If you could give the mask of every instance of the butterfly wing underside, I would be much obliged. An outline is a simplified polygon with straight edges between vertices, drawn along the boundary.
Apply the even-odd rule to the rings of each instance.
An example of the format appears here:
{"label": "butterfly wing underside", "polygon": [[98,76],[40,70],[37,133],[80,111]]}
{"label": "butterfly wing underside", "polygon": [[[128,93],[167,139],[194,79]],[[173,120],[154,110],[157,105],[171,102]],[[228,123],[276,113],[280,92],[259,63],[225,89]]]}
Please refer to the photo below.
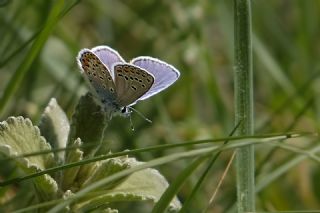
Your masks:
{"label": "butterfly wing underside", "polygon": [[101,61],[107,68],[109,71],[113,79],[114,79],[113,66],[113,64],[118,63],[125,63],[125,61],[120,55],[117,51],[107,46],[98,46],[90,50],[101,60]]}
{"label": "butterfly wing underside", "polygon": [[144,100],[162,91],[171,85],[179,78],[180,74],[180,72],[175,68],[171,65],[167,64],[167,63],[155,58],[145,56],[141,56],[134,59],[132,59],[131,63],[150,72],[154,77],[155,81],[151,88],[142,96],[137,100]]}
{"label": "butterfly wing underside", "polygon": [[136,66],[130,64],[126,64],[121,63],[121,64],[114,64],[115,85],[117,93],[117,101],[120,107],[126,106],[130,105],[135,102],[150,89],[154,82],[154,77],[149,73],[145,70]]}
{"label": "butterfly wing underside", "polygon": [[96,96],[100,100],[101,104],[111,105],[115,101],[117,96],[114,82],[112,76],[107,68],[100,60],[96,55],[89,50],[85,49],[79,53],[78,59],[78,63],[84,74],[85,78],[89,83],[89,84]]}

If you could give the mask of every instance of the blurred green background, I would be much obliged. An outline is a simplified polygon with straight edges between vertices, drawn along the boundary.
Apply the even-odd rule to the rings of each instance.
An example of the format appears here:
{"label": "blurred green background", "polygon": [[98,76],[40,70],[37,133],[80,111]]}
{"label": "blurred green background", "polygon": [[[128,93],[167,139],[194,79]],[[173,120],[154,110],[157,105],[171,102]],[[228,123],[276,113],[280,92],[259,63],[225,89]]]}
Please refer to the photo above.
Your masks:
{"label": "blurred green background", "polygon": [[[50,98],[55,97],[70,118],[80,96],[88,90],[76,64],[76,54],[83,48],[90,48],[100,45],[107,45],[117,50],[127,60],[142,55],[155,57],[174,65],[181,73],[181,77],[173,86],[156,96],[137,104],[135,108],[152,120],[151,125],[133,112],[135,131],[131,131],[129,119],[117,117],[112,120],[106,132],[105,141],[112,145],[112,152],[160,144],[185,142],[191,140],[224,137],[230,133],[234,125],[233,72],[233,1],[220,0],[212,1],[199,0],[163,1],[152,0],[146,1],[86,0],[82,1],[66,1],[66,7],[76,3],[58,22],[38,57],[34,60],[15,93],[10,97],[7,107],[0,116],[3,121],[9,116],[22,115],[37,123]],[[320,0],[253,0],[252,4],[253,22],[254,97],[256,134],[295,131],[317,132],[320,115],[320,80],[319,76],[320,36]],[[4,91],[21,62],[30,52],[31,39],[43,28],[52,5],[55,1],[31,0],[26,1],[12,0],[0,0],[0,95]],[[320,209],[320,170],[319,165],[310,161],[303,161],[257,194],[257,209],[269,211],[277,210]],[[205,208],[230,157],[231,152],[224,152],[217,161],[193,203],[190,212],[199,212]],[[234,204],[236,193],[235,178],[233,169],[228,174],[209,212],[226,212],[228,208]],[[290,153],[279,150],[273,154],[261,176],[292,160],[295,156]],[[191,160],[173,162],[158,169],[171,181]],[[203,166],[188,181],[178,196],[183,201],[189,194],[204,168]],[[170,151],[143,153],[136,157],[142,162],[180,150],[176,149]],[[267,146],[256,146],[257,167],[271,148]],[[295,140],[295,145],[311,147],[319,141]]]}

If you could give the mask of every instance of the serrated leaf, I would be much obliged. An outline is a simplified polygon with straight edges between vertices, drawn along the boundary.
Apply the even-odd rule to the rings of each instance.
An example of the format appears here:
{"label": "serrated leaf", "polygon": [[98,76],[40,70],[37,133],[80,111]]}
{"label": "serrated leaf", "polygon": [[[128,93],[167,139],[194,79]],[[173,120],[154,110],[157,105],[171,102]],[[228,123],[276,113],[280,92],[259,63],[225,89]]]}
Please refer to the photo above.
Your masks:
{"label": "serrated leaf", "polygon": [[[33,126],[31,121],[22,117],[10,117],[5,121],[0,123],[0,150],[3,154],[8,156],[13,157],[36,152],[51,150],[51,147],[41,135],[39,129],[35,126]],[[48,165],[52,163],[53,159],[53,153],[48,153],[50,154],[45,154],[27,157],[25,158],[20,158],[21,163],[25,163],[28,168],[32,166],[40,170],[44,170]]]}
{"label": "serrated leaf", "polygon": [[[54,149],[65,148],[67,143],[68,135],[70,130],[70,126],[69,121],[65,113],[58,104],[55,98],[52,98],[50,101],[43,114],[40,121],[39,126],[41,133],[51,145]],[[58,152],[57,155],[62,162],[64,159],[64,152]]]}
{"label": "serrated leaf", "polygon": [[[130,167],[130,160],[127,156],[123,156],[121,157],[113,158],[102,161],[97,162],[97,168],[95,172],[86,180],[82,186],[83,187],[84,187],[92,183],[101,179],[109,176],[125,169]],[[113,185],[114,185],[120,181],[122,181],[122,178],[121,180],[117,180],[116,182],[109,184],[103,188],[109,188]]]}
{"label": "serrated leaf", "polygon": [[79,185],[82,188],[83,183],[89,179],[92,175],[93,174],[95,173],[98,168],[99,164],[99,162],[92,162],[94,163],[85,164],[80,167],[76,180]]}
{"label": "serrated leaf", "polygon": [[[22,156],[26,154],[31,153],[51,150],[51,147],[41,135],[39,129],[35,126],[33,126],[31,121],[22,117],[11,117],[6,120],[0,123],[0,152],[4,155],[13,158],[18,164],[21,169],[27,174],[29,174],[46,169],[54,163],[54,158],[52,153],[35,155],[36,156],[14,158],[14,157],[18,156]],[[49,175],[45,174],[45,175],[32,179],[39,196],[38,197],[44,200],[49,200],[55,196],[58,188],[56,183],[53,178]]]}
{"label": "serrated leaf", "polygon": [[[102,188],[99,190],[92,193],[91,195],[93,198],[78,204],[77,203],[77,208],[84,211],[98,205],[102,203],[107,203],[123,201],[150,201],[157,202],[165,190],[168,186],[168,182],[166,180],[157,170],[148,168],[134,173],[125,179],[113,188],[111,189]],[[180,209],[181,205],[177,198],[176,198],[171,202],[170,209],[172,211]],[[138,165],[142,163],[137,161],[133,158],[127,158],[130,162],[130,166]],[[90,194],[87,195],[90,196]]]}
{"label": "serrated leaf", "polygon": [[[62,189],[65,190],[71,189],[75,190],[77,190],[73,188],[79,188],[78,183],[75,182],[75,180],[78,174],[80,167],[79,165],[78,167],[74,167],[69,169],[63,170],[62,183]],[[83,152],[78,148],[74,148],[76,149],[71,149],[66,157],[66,164],[70,163],[75,162],[81,161],[83,158]],[[78,138],[74,143],[74,145],[80,147],[82,144],[82,142],[80,138]]]}
{"label": "serrated leaf", "polygon": [[84,145],[82,149],[85,157],[94,155],[98,149],[103,139],[104,131],[107,126],[107,117],[105,113],[101,108],[96,102],[90,93],[85,94],[87,95],[81,97],[78,104],[72,117],[70,133],[68,142],[68,146],[72,146],[73,142],[78,138],[82,138],[81,139]]}

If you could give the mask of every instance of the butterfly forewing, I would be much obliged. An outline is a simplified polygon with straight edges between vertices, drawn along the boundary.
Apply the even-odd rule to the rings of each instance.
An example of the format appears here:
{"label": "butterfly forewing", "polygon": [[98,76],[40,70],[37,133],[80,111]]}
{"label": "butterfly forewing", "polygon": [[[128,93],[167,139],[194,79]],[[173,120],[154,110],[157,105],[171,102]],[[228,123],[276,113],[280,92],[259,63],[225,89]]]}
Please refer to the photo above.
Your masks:
{"label": "butterfly forewing", "polygon": [[117,96],[116,92],[116,88],[112,78],[107,68],[100,60],[95,54],[88,50],[84,50],[79,54],[78,59],[79,64],[84,72],[85,79],[86,78],[89,82],[90,86],[94,89],[94,91],[101,102],[103,104],[109,104],[115,101]]}
{"label": "butterfly forewing", "polygon": [[154,82],[154,77],[149,73],[143,69],[133,65],[129,64],[114,64],[115,83],[117,94],[117,101],[120,106],[127,106],[135,102],[150,89]]}
{"label": "butterfly forewing", "polygon": [[112,77],[114,78],[113,68],[113,64],[118,63],[125,63],[124,59],[123,59],[117,51],[107,46],[98,46],[90,50],[101,60],[101,61],[107,68],[110,72]]}

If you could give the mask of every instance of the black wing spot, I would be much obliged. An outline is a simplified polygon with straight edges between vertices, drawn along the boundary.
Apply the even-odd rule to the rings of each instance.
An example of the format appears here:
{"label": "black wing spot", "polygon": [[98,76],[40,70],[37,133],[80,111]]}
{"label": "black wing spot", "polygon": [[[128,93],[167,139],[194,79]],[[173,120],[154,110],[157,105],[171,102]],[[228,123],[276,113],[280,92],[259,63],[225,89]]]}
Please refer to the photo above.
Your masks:
{"label": "black wing spot", "polygon": [[146,87],[145,84],[140,85],[145,88]]}
{"label": "black wing spot", "polygon": [[118,76],[123,77],[123,75],[119,73]]}
{"label": "black wing spot", "polygon": [[108,77],[108,80],[111,81],[113,79],[110,77]]}
{"label": "black wing spot", "polygon": [[130,77],[130,80],[133,80],[133,77]]}
{"label": "black wing spot", "polygon": [[92,79],[89,79],[90,82],[93,82]]}
{"label": "black wing spot", "polygon": [[99,76],[99,77],[102,81],[104,79],[103,76]]}
{"label": "black wing spot", "polygon": [[126,76],[124,76],[126,80],[128,80],[130,79]]}
{"label": "black wing spot", "polygon": [[142,81],[143,80],[139,79],[139,82],[142,83]]}
{"label": "black wing spot", "polygon": [[111,93],[114,93],[114,90],[111,86],[109,89]]}
{"label": "black wing spot", "polygon": [[135,79],[137,82],[139,80],[136,76]]}
{"label": "black wing spot", "polygon": [[134,86],[131,86],[132,89],[136,91],[138,89]]}

